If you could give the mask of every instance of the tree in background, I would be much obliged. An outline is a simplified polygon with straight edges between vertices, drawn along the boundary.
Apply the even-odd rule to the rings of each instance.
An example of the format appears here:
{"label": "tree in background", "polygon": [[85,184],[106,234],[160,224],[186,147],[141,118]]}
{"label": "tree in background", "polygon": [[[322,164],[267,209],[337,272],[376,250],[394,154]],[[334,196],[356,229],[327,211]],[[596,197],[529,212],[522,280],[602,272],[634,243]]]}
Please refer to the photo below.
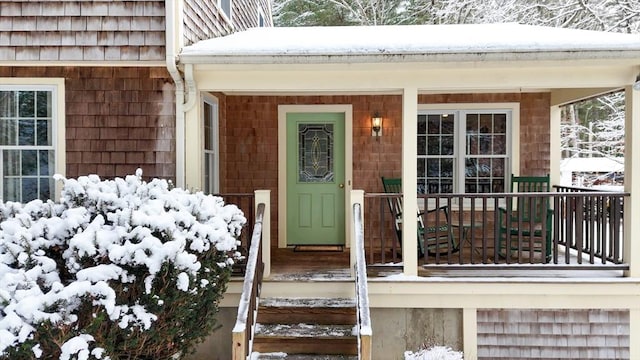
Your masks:
{"label": "tree in background", "polygon": [[[628,33],[640,33],[640,1],[635,0],[359,0],[274,0],[274,20],[276,26],[380,25],[413,24],[448,24],[514,22],[533,25]],[[617,92],[578,103],[568,105],[563,108],[562,135],[563,157],[587,157],[591,156],[617,158],[624,155],[624,93]]]}

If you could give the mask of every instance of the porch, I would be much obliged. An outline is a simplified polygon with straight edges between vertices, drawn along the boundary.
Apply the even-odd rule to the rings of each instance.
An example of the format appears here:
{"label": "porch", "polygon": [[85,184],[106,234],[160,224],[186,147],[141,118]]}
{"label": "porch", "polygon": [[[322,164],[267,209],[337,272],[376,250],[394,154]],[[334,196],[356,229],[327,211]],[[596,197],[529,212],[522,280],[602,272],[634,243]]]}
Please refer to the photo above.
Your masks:
{"label": "porch", "polygon": [[[622,277],[629,268],[629,262],[624,256],[625,243],[623,208],[629,194],[622,192],[598,191],[582,188],[554,186],[554,191],[546,193],[430,194],[418,194],[415,199],[419,209],[447,207],[451,210],[448,217],[425,219],[425,227],[448,227],[455,247],[433,253],[427,251],[418,256],[418,236],[401,235],[401,240],[394,229],[394,217],[389,207],[390,202],[403,196],[399,193],[366,193],[356,190],[351,193],[351,203],[361,203],[363,210],[365,259],[369,278],[383,279],[390,276],[415,275],[422,277],[560,277],[578,278],[583,277]],[[263,234],[263,260],[265,268],[265,278],[277,281],[346,280],[352,277],[353,260],[349,250],[353,240],[348,238],[342,250],[305,252],[291,247],[276,247],[271,240],[268,225]],[[500,232],[501,226],[497,209],[513,204],[522,203],[531,198],[544,198],[550,207],[552,221],[549,241],[543,241],[538,235],[522,233],[505,238]],[[248,224],[252,224],[256,199],[254,194],[222,194],[225,201],[235,203],[248,215]],[[251,240],[249,225],[241,237],[241,252],[247,253]],[[516,218],[510,221],[509,227],[536,226],[531,219]],[[262,200],[267,202],[266,210],[270,208],[268,191],[264,191]],[[242,263],[237,269],[238,275],[243,274]],[[407,230],[402,234],[416,234],[415,230]],[[496,243],[502,237],[502,249]],[[515,204],[512,213],[517,213]],[[405,227],[415,225],[407,223]],[[435,241],[447,241],[439,238]]]}
{"label": "porch", "polygon": [[[548,197],[554,205],[554,235],[550,259],[520,254],[509,257],[490,257],[497,252],[488,245],[491,236],[477,238],[481,246],[476,246],[471,234],[468,248],[462,247],[457,252],[417,258],[417,277],[407,275],[406,262],[375,263],[376,259],[395,256],[400,261],[394,233],[387,226],[388,200],[402,194],[365,194],[361,190],[351,193],[353,234],[342,251],[309,252],[271,246],[268,210],[270,206],[268,191],[245,195],[235,194],[238,203],[248,205],[247,215],[252,216],[253,203],[258,211],[254,221],[248,224],[247,229],[253,228],[251,239],[243,232],[242,244],[250,244],[249,260],[243,286],[239,287],[241,278],[236,277],[229,286],[233,294],[241,290],[238,320],[234,328],[233,349],[239,353],[238,359],[251,352],[250,339],[254,338],[253,328],[256,321],[260,299],[305,299],[355,297],[357,312],[375,308],[380,321],[397,317],[399,309],[440,309],[456,319],[455,329],[464,329],[464,337],[453,336],[455,342],[464,340],[464,353],[477,354],[480,348],[477,320],[491,307],[485,298],[487,294],[499,294],[508,306],[542,309],[559,309],[564,301],[578,308],[597,309],[605,298],[610,300],[606,307],[616,309],[625,298],[619,290],[634,285],[622,277],[629,266],[622,256],[624,218],[621,214],[627,193],[586,191],[582,189],[557,187],[555,192],[534,194],[502,194],[464,195],[456,194],[422,195],[415,197],[424,204],[436,203],[465,204],[466,197],[470,198],[469,207],[462,205],[462,211],[446,220],[451,224],[478,221],[480,225],[472,229],[480,234],[488,233],[494,211],[489,211],[491,203],[499,205],[511,197],[522,199],[533,196]],[[368,335],[369,346],[357,348],[359,353],[371,353],[371,326],[360,321],[369,317],[358,316],[359,335]],[[590,287],[613,284],[607,293],[590,294]],[[359,213],[363,203],[369,211],[368,216]],[[382,226],[377,233],[372,223],[377,221]],[[484,255],[476,262],[475,250]],[[411,244],[407,236],[402,244]],[[397,309],[386,313],[383,308]],[[461,341],[455,347],[463,349]],[[408,249],[403,256],[410,256]]]}

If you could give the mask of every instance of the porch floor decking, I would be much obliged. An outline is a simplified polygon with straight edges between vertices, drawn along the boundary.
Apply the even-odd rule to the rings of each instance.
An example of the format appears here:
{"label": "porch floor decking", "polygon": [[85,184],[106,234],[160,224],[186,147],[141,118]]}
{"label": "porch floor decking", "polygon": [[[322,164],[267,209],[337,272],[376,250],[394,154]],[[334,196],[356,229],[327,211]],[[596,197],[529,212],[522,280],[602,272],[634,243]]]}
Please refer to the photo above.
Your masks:
{"label": "porch floor decking", "polygon": [[[352,279],[349,267],[349,249],[345,247],[343,251],[330,251],[297,252],[292,248],[271,248],[271,274],[267,281],[343,281]],[[418,276],[422,277],[467,278],[534,278],[615,278],[624,276],[622,270],[593,268],[587,269],[557,269],[545,269],[546,264],[531,264],[536,267],[542,267],[538,270],[524,269],[504,269],[495,264],[477,264],[474,270],[464,269],[458,264],[442,264],[423,268],[424,259],[420,257],[418,265]],[[374,281],[384,281],[384,278],[402,275],[402,263],[387,263],[385,264],[368,264],[368,277]],[[471,248],[463,248],[463,258],[469,265]],[[576,255],[572,253],[572,259],[576,259]],[[380,258],[380,254],[376,254],[375,258]]]}

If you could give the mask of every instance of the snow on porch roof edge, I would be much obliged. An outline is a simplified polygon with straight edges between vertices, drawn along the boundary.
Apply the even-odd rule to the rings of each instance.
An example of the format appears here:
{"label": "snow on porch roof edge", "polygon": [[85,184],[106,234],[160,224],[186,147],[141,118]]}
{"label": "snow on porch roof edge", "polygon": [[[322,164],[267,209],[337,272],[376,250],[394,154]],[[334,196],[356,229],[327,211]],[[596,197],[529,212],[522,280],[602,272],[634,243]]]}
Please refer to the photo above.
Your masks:
{"label": "snow on porch roof edge", "polygon": [[396,61],[448,61],[535,60],[637,58],[640,65],[640,34],[628,34],[504,23],[491,24],[419,25],[316,27],[282,27],[254,28],[222,37],[200,41],[183,49],[179,60],[184,63],[233,63],[250,62],[263,63],[322,62],[326,63]]}

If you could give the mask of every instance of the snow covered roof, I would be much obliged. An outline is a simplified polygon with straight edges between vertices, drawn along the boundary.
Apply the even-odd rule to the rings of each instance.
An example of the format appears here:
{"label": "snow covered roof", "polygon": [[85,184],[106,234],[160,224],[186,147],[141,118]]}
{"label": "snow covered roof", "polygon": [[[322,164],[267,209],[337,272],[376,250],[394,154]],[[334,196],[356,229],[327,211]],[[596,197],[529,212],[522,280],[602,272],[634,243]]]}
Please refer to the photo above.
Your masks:
{"label": "snow covered roof", "polygon": [[[551,59],[559,60],[573,58],[602,59],[626,57],[640,59],[640,35],[536,26],[511,23],[493,24],[364,26],[320,27],[284,27],[254,28],[223,37],[200,41],[184,48],[180,56],[183,63],[202,63],[205,57],[207,62],[220,63],[228,62],[232,57],[236,62],[238,58],[281,57],[291,58],[295,57],[322,58],[324,62],[343,62],[345,58],[359,57],[362,62],[380,61],[380,57],[393,57],[412,62],[412,56],[430,56],[432,60],[446,60],[454,55],[459,62],[462,54],[474,60]],[[546,56],[531,56],[547,52]]]}

